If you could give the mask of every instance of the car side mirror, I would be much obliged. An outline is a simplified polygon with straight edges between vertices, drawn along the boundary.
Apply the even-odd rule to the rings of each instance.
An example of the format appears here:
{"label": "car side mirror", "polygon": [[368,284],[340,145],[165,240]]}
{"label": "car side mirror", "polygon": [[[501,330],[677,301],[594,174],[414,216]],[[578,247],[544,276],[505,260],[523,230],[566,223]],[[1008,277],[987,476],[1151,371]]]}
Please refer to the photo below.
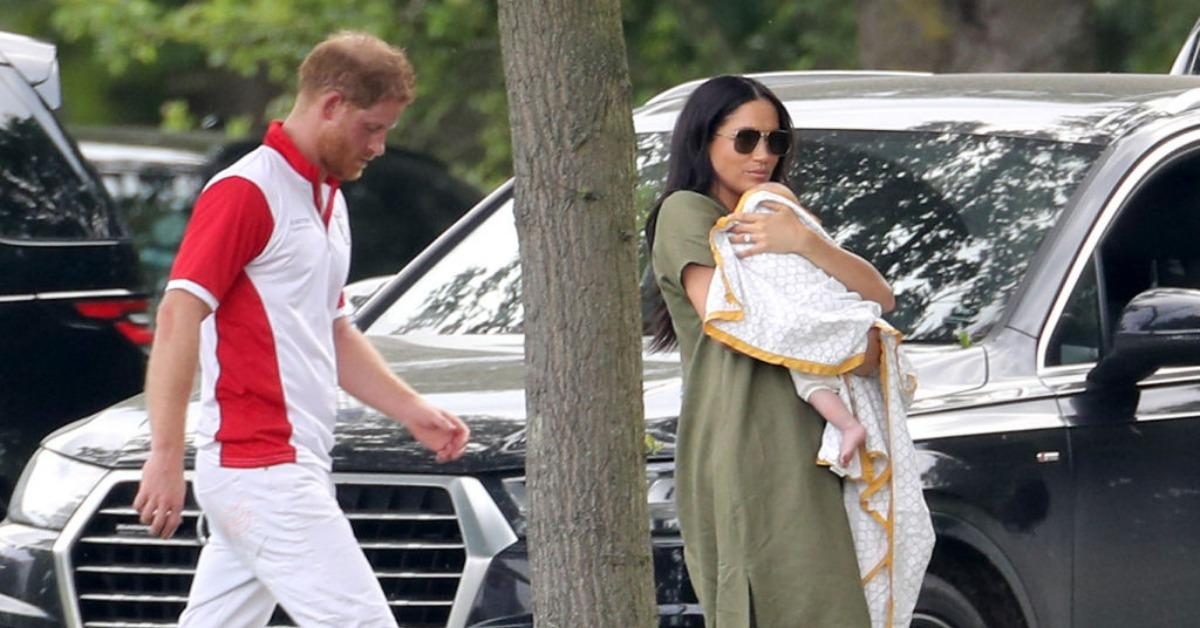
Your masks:
{"label": "car side mirror", "polygon": [[1088,375],[1088,385],[1132,385],[1150,375],[1160,368],[1171,366],[1200,366],[1200,290],[1173,288],[1155,288],[1140,293],[1124,308],[1118,322],[1111,348]]}

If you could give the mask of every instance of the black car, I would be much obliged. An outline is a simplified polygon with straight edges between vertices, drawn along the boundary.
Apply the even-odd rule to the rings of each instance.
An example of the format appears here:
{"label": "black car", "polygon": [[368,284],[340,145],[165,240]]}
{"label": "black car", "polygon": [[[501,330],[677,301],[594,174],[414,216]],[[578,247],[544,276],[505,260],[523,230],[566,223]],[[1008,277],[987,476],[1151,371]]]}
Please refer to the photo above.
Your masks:
{"label": "black car", "polygon": [[15,480],[40,439],[54,428],[137,393],[142,387],[145,353],[151,337],[146,316],[147,300],[140,283],[136,254],[125,225],[93,171],[87,166],[53,114],[60,98],[54,47],[20,36],[0,33],[0,269],[0,435],[0,512],[4,508]]}
{"label": "black car", "polygon": [[[889,320],[902,330],[921,384],[910,418],[938,540],[913,625],[929,628],[1187,626],[1200,616],[1200,600],[1190,591],[1200,580],[1200,491],[1193,461],[1200,423],[1200,109],[1200,78],[1187,76],[1083,75],[945,75],[789,72],[763,75],[798,123],[790,180],[798,195],[844,246],[868,258],[891,280],[899,303]],[[472,424],[474,441],[463,459],[440,466],[390,421],[343,395],[334,458],[338,496],[402,626],[530,626],[530,587],[525,539],[523,317],[511,185],[506,183],[474,208],[357,311],[358,323],[406,380]],[[183,606],[205,528],[191,498],[180,533],[168,542],[150,536],[130,506],[149,443],[144,399],[138,396],[49,436],[25,472],[8,518],[0,527],[0,625],[142,627],[172,625]],[[685,574],[673,502],[673,447],[680,392],[678,355],[648,354],[645,363],[647,481],[661,626],[702,626],[702,618]],[[662,186],[671,129],[691,84],[661,94],[636,111],[640,204],[645,210]]]}

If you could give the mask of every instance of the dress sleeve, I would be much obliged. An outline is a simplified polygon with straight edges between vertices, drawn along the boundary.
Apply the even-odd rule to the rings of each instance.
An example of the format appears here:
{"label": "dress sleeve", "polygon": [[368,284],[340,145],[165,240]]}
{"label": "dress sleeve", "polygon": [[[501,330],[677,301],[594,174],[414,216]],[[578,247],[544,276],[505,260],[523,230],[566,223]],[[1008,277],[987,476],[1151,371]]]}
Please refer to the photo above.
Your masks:
{"label": "dress sleeve", "polygon": [[660,283],[682,288],[682,271],[689,264],[716,267],[709,241],[709,233],[722,211],[715,201],[703,195],[692,192],[676,192],[665,199],[661,207],[656,227],[654,247],[652,259],[657,279]]}
{"label": "dress sleeve", "polygon": [[244,178],[230,176],[207,187],[197,200],[173,265],[166,290],[181,289],[191,293],[215,309],[248,263],[261,254],[269,241],[275,223],[265,197],[257,185]]}

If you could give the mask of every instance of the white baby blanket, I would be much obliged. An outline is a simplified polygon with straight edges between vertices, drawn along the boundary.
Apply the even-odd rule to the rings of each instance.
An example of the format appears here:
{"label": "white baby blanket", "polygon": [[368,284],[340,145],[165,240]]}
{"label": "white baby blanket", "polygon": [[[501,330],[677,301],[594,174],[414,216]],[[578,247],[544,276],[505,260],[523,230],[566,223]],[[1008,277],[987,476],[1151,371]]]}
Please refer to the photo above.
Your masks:
{"label": "white baby blanket", "polygon": [[[881,319],[879,305],[863,299],[801,255],[762,253],[739,259],[735,252],[747,245],[732,243],[730,231],[740,212],[769,212],[761,202],[768,199],[790,207],[807,227],[825,239],[833,241],[812,216],[784,197],[763,190],[744,194],[735,212],[719,219],[710,232],[710,244],[717,264],[706,301],[705,333],[744,354],[805,373],[840,376],[845,384],[839,395],[867,430],[867,441],[846,469],[836,466],[842,433],[827,423],[816,461],[849,480],[843,483],[844,506],[849,519],[873,628],[908,627],[934,543],[930,516],[922,492],[915,451],[906,426],[906,411],[915,389],[915,378],[899,347],[900,333]],[[863,362],[870,328],[881,330],[882,357],[879,377],[861,377],[848,373]]]}

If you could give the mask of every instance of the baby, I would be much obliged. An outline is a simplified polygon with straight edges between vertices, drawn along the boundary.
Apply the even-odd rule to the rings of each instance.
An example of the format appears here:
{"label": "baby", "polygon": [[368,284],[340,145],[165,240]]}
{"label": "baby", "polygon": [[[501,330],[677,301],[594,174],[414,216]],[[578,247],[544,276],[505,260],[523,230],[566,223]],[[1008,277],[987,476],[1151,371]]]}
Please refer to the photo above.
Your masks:
{"label": "baby", "polygon": [[[878,305],[864,300],[801,255],[761,253],[739,261],[746,274],[733,277],[720,261],[710,287],[710,315],[705,325],[705,332],[739,350],[746,348],[746,338],[722,331],[734,332],[734,327],[754,314],[761,327],[771,328],[766,343],[788,344],[787,338],[797,339],[796,346],[818,343],[832,346],[825,354],[826,360],[813,359],[807,355],[777,355],[778,348],[750,350],[750,355],[788,366],[799,396],[816,409],[819,414],[841,434],[838,458],[834,470],[840,474],[850,465],[856,451],[867,441],[867,430],[838,395],[843,383],[839,375],[851,369],[844,357],[863,354],[866,334],[880,314]],[[803,210],[792,191],[780,183],[766,182],[744,192],[738,211],[754,209],[748,201],[776,200],[761,194],[766,193],[787,200],[806,227],[827,238],[815,217]],[[792,276],[791,272],[801,272],[814,279],[804,285],[765,286],[777,302],[766,304],[788,311],[753,311],[754,305],[739,303],[733,293],[744,294],[756,287],[762,292],[763,282]],[[721,255],[717,239],[722,232],[735,251],[745,246],[737,235],[729,231],[737,216],[736,212],[718,222],[709,237],[719,261]],[[714,297],[724,297],[724,305],[735,304],[736,314],[728,317],[722,314],[721,305],[712,308]],[[819,313],[823,320],[805,320],[805,313]],[[738,282],[736,291],[729,284],[730,280]],[[806,268],[796,271],[797,264]]]}

